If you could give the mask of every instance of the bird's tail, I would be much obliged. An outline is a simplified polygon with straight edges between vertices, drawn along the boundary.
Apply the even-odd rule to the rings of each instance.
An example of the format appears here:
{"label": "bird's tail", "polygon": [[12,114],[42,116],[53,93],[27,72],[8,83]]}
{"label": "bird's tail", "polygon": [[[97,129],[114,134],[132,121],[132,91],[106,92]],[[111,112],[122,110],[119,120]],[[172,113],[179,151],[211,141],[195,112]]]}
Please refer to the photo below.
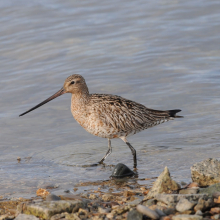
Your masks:
{"label": "bird's tail", "polygon": [[179,116],[175,114],[181,111],[180,109],[175,109],[173,110],[168,110],[170,117],[175,118],[183,118],[183,116]]}

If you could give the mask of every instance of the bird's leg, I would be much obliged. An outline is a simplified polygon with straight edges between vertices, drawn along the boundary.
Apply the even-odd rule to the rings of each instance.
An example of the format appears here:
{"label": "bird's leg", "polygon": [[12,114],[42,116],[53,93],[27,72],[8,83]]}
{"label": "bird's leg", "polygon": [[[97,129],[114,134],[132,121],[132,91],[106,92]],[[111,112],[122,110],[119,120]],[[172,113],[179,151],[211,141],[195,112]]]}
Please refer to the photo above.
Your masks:
{"label": "bird's leg", "polygon": [[105,156],[98,162],[99,164],[103,163],[103,162],[111,153],[112,152],[111,141],[112,140],[108,139],[108,150]]}
{"label": "bird's leg", "polygon": [[134,165],[135,170],[137,166],[137,164],[136,151],[132,146],[127,140],[125,137],[121,137],[122,140],[128,145],[131,150],[133,157]]}

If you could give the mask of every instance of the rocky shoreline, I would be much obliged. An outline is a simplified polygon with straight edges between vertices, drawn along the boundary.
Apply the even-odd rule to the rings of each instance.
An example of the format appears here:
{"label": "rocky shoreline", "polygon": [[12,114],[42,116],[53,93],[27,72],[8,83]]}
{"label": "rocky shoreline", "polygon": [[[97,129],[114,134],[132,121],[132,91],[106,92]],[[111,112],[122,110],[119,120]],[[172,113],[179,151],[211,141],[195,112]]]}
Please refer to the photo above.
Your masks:
{"label": "rocky shoreline", "polygon": [[[117,219],[120,220],[126,219],[131,220],[153,219],[168,220],[189,220],[212,219],[220,219],[220,162],[215,159],[209,159],[193,165],[191,168],[192,183],[188,184],[180,184],[171,178],[168,168],[166,166],[164,170],[156,180],[149,190],[144,184],[140,184],[128,177],[112,179],[106,181],[81,183],[77,186],[96,186],[97,189],[91,190],[89,192],[77,193],[77,187],[75,193],[65,192],[61,195],[55,195],[50,192],[50,189],[38,189],[36,197],[29,199],[22,198],[10,200],[0,200],[0,220],[37,220],[41,219],[52,220],[80,220],[84,219],[99,220]],[[131,170],[125,169],[131,175]]]}

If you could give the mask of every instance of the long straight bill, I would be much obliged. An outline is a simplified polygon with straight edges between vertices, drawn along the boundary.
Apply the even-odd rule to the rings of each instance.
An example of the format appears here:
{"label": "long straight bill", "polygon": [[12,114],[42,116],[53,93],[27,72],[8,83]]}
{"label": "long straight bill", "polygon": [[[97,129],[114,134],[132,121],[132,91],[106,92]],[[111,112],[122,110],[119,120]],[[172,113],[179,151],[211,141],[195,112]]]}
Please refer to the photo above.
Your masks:
{"label": "long straight bill", "polygon": [[40,103],[34,107],[23,113],[19,115],[19,117],[24,115],[36,109],[50,101],[63,94],[66,93],[64,89],[65,88],[61,88],[60,90],[50,97],[44,101]]}

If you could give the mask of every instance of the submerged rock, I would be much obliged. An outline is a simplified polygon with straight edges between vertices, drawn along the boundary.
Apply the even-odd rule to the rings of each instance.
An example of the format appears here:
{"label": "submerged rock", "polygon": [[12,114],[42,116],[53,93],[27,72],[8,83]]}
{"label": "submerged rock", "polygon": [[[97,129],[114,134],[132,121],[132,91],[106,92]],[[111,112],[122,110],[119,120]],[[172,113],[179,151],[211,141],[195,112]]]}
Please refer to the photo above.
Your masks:
{"label": "submerged rock", "polygon": [[111,177],[117,178],[121,178],[130,176],[134,176],[136,174],[125,165],[121,163],[118,163],[115,167],[112,173]]}
{"label": "submerged rock", "polygon": [[170,173],[167,167],[166,166],[163,172],[162,172],[155,182],[153,186],[147,195],[144,199],[149,199],[154,198],[157,194],[164,193],[171,193],[171,192],[179,189],[180,188],[179,184],[175,182],[175,181],[171,179],[170,174]]}
{"label": "submerged rock", "polygon": [[219,161],[216,159],[210,158],[195,164],[191,167],[191,176],[193,181],[198,183],[201,186],[208,186],[220,182],[220,171],[219,173],[220,167],[220,161]]}

